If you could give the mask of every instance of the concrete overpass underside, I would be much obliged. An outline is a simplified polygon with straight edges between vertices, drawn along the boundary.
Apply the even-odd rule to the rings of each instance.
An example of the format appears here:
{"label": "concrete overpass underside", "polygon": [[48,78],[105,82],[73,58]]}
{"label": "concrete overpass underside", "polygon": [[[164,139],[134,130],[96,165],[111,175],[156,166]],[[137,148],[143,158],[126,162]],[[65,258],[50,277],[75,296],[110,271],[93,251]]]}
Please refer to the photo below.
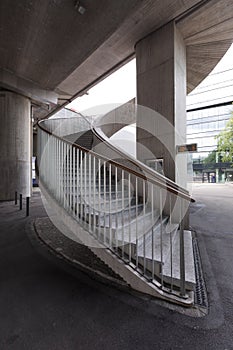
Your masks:
{"label": "concrete overpass underside", "polygon": [[[29,0],[1,0],[0,5],[0,107],[0,127],[2,131],[0,146],[2,151],[0,162],[2,185],[0,192],[0,199],[12,199],[13,189],[8,194],[9,181],[12,188],[18,188],[17,184],[12,184],[12,174],[17,174],[19,187],[25,195],[29,194],[30,179],[20,172],[21,164],[30,170],[31,154],[30,148],[31,142],[31,116],[35,120],[47,117],[59,106],[64,106],[77,97],[86,93],[88,89],[136,56],[136,45],[149,37],[157,37],[151,33],[162,33],[164,27],[168,28],[170,22],[178,30],[183,49],[186,54],[184,60],[183,95],[196,87],[214,67],[231,45],[233,37],[233,5],[231,0],[123,0],[113,1],[103,0],[99,1],[85,0],[49,0],[45,1]],[[20,125],[14,126],[16,120],[23,120],[24,133],[17,133]],[[181,100],[179,96],[175,96],[174,86],[169,92],[171,101]],[[153,95],[146,105],[155,108]],[[153,55],[159,56],[160,50],[159,44],[157,49],[153,49]],[[10,154],[11,166],[6,171],[6,166]],[[174,106],[169,106],[168,110],[171,116]],[[156,82],[155,76],[153,83],[158,85],[162,82]],[[166,116],[166,110],[159,111]],[[150,55],[150,49],[148,49],[146,55]],[[168,78],[167,85],[172,83]],[[145,90],[143,86],[140,95]],[[24,119],[21,115],[24,110]]]}
{"label": "concrete overpass underside", "polygon": [[[43,117],[58,104],[62,104],[74,96],[82,95],[92,86],[132,58],[135,54],[135,44],[150,33],[158,29],[170,21],[175,21],[185,41],[187,52],[187,88],[188,92],[198,85],[213,68],[230,46],[233,36],[233,5],[231,0],[210,0],[206,1],[192,0],[126,0],[122,1],[60,0],[51,0],[40,2],[36,0],[24,0],[15,2],[14,0],[2,0],[0,6],[0,86],[28,97],[33,101],[38,117]],[[79,13],[79,5],[84,6],[85,10],[83,15]]]}

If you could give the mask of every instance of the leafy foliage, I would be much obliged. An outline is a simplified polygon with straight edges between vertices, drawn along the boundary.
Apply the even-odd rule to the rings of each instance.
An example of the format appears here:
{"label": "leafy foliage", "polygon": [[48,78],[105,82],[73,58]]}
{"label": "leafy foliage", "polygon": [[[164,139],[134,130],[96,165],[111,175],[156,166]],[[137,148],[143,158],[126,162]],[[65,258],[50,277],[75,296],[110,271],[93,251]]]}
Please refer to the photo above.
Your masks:
{"label": "leafy foliage", "polygon": [[216,163],[216,152],[218,151],[214,150],[212,152],[208,154],[208,155],[203,161],[204,164],[212,164]]}
{"label": "leafy foliage", "polygon": [[217,137],[218,143],[217,150],[222,153],[223,156],[222,159],[223,162],[232,162],[233,160],[233,115],[232,115],[226,126],[224,130],[221,131]]}

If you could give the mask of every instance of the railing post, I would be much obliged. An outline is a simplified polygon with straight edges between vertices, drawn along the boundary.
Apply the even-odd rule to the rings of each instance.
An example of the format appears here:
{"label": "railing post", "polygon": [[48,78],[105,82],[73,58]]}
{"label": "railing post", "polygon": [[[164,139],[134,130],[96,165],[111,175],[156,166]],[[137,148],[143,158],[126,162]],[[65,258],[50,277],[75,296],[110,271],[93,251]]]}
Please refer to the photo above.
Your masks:
{"label": "railing post", "polygon": [[160,250],[161,268],[161,283],[163,289],[164,284],[163,267],[164,262],[163,259],[163,195],[162,190],[160,187],[159,194],[159,206],[160,224]]}
{"label": "railing post", "polygon": [[185,265],[184,246],[184,227],[183,208],[183,201],[181,198],[181,212],[180,231],[180,294],[183,298],[186,294],[185,287]]}
{"label": "railing post", "polygon": [[172,232],[173,234],[172,225],[172,201],[171,194],[169,194],[169,215],[170,231],[170,262],[171,284],[171,292],[173,289],[173,249]]}
{"label": "railing post", "polygon": [[20,210],[22,210],[22,194],[20,194],[19,207]]}
{"label": "railing post", "polygon": [[136,205],[135,203],[136,207],[136,249],[135,247],[136,255],[136,268],[138,268],[139,259],[138,258],[138,178],[136,175],[135,184],[135,189]]}
{"label": "railing post", "polygon": [[26,197],[26,216],[29,216],[29,202],[30,204],[29,200],[30,202],[30,197]]}

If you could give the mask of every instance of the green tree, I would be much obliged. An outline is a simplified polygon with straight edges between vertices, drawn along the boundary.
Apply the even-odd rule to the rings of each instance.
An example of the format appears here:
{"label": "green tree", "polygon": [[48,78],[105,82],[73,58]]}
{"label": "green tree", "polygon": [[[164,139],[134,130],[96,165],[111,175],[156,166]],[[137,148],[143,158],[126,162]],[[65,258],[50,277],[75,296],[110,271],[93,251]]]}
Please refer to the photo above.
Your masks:
{"label": "green tree", "polygon": [[232,162],[233,160],[233,114],[227,123],[225,129],[221,131],[217,137],[217,142],[218,140],[217,147],[218,152],[221,152],[223,156],[222,159],[223,162]]}
{"label": "green tree", "polygon": [[204,164],[215,164],[216,162],[216,152],[218,151],[214,150],[212,152],[208,154],[208,155],[203,161]]}

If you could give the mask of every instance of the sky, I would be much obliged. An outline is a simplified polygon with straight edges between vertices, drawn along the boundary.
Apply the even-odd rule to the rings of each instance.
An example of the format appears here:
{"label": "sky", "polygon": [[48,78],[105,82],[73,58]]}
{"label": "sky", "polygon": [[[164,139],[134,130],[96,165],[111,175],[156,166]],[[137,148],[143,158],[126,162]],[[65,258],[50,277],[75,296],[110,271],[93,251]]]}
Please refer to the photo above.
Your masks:
{"label": "sky", "polygon": [[68,108],[72,108],[84,114],[85,115],[102,114],[96,106],[101,106],[107,104],[122,104],[132,99],[136,96],[136,60],[134,59],[121,68],[92,88],[88,91],[88,95],[84,95],[81,97],[79,97],[68,106]]}
{"label": "sky", "polygon": [[[88,91],[88,95],[84,95],[81,97],[79,97],[68,106],[68,108],[71,108],[86,115],[91,115],[102,114],[112,108],[106,108],[103,112],[103,108],[97,108],[97,106],[102,106],[108,104],[122,104],[132,99],[136,96],[136,59],[134,59],[121,68],[92,88]],[[233,45],[231,45],[230,49],[210,74],[216,75],[220,72],[225,70],[232,69],[232,70],[226,73],[226,75],[232,74],[233,75]],[[208,82],[208,77],[199,86],[199,90],[202,86],[204,87]],[[192,94],[196,93],[195,89]]]}

